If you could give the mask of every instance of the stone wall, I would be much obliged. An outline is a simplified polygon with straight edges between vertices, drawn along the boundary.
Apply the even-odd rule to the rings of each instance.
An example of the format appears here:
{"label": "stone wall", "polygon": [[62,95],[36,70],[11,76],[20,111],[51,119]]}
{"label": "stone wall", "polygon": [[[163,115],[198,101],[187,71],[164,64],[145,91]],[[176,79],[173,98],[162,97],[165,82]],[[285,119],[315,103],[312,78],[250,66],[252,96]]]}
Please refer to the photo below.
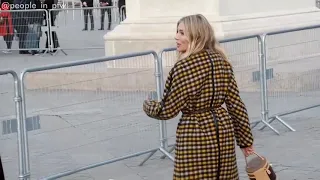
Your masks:
{"label": "stone wall", "polygon": [[[319,85],[318,76],[320,76],[320,62],[318,58],[320,54],[320,42],[318,41],[320,34],[319,30],[308,30],[304,31],[271,36],[267,38],[267,68],[273,68],[273,78],[268,81],[268,91],[295,91],[315,90],[319,89]],[[48,87],[51,89],[62,89],[87,90],[126,90],[140,90],[155,89],[154,62],[147,58],[138,58],[134,59],[130,59],[105,63],[104,70],[89,69],[84,67],[77,67],[64,71],[37,73],[28,74],[26,79],[29,89],[34,89]],[[222,44],[225,49],[234,68],[239,88],[244,92],[252,92],[259,91],[260,87],[259,81],[253,81],[253,72],[259,71],[258,47],[258,41],[254,39],[235,41]],[[163,63],[165,70],[165,77],[176,60],[176,52],[167,52],[163,54]]]}

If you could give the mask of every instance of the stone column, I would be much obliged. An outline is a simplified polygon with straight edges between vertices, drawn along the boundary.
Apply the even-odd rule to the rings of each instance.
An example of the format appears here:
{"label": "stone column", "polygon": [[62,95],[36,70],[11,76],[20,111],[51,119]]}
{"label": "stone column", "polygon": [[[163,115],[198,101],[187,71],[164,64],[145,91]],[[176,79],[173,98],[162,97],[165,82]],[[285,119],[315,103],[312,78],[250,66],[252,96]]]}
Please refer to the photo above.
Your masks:
{"label": "stone column", "polygon": [[204,14],[211,21],[215,28],[216,33],[220,36],[223,36],[220,23],[219,22],[219,0],[198,0],[200,1],[190,0],[179,1],[177,0],[131,0],[126,2],[127,18],[112,31],[107,33],[104,37],[105,41],[106,53],[107,56],[131,52],[150,50],[157,50],[174,45],[174,39],[177,21],[183,16],[191,14],[200,13]]}
{"label": "stone column", "polygon": [[126,0],[127,19],[119,25],[112,31],[107,33],[104,37],[105,45],[105,54],[109,56],[131,52],[150,50],[158,50],[167,47],[174,46],[174,38],[177,21],[183,16],[198,13],[205,15],[213,25],[217,36],[220,39],[225,37],[245,35],[270,30],[292,27],[315,23],[314,21],[320,19],[316,6],[315,0],[257,0],[245,0],[241,1],[237,0],[186,0],[182,1],[178,0]]}

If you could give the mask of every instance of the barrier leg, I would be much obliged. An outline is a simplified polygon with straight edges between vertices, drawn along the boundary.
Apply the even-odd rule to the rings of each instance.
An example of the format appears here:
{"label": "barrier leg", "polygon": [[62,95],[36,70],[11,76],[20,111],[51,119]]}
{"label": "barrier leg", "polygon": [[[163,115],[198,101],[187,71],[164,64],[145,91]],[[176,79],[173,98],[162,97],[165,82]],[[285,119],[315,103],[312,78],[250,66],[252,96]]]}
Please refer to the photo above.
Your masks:
{"label": "barrier leg", "polygon": [[271,124],[265,121],[260,121],[265,124],[264,126],[268,127],[278,135],[280,135],[279,131],[277,131],[274,127],[270,125]]}
{"label": "barrier leg", "polygon": [[68,55],[63,49],[59,48],[57,48],[55,53],[51,54],[54,56],[56,55],[61,51],[66,57]]}
{"label": "barrier leg", "polygon": [[43,57],[48,54],[49,50],[47,49],[46,51],[45,49],[41,56]]}
{"label": "barrier leg", "polygon": [[267,86],[266,67],[266,35],[264,34],[265,35],[260,35],[258,38],[259,50],[260,76],[260,89],[261,95],[260,93],[261,101],[261,110],[262,118],[261,122],[263,123],[278,135],[280,134],[275,128],[270,125],[267,121],[269,119],[268,114],[268,95],[267,90],[268,90]]}
{"label": "barrier leg", "polygon": [[[171,152],[175,150],[175,146],[174,144],[171,148],[171,149],[168,150],[168,153],[173,153]],[[167,157],[164,155],[159,158],[161,159],[165,159]]]}
{"label": "barrier leg", "polygon": [[[276,117],[271,118],[269,122],[267,123],[270,124],[274,121],[277,120],[278,121],[285,126],[285,127],[294,132],[297,131],[295,129],[283,120],[278,116],[274,116]],[[267,126],[265,125],[261,127],[260,130],[262,130]]]}
{"label": "barrier leg", "polygon": [[138,165],[141,166],[153,156],[158,150],[157,148],[156,150],[150,153],[149,156],[148,156]]}
{"label": "barrier leg", "polygon": [[262,120],[256,122],[250,123],[254,125],[251,126],[251,129],[253,129],[262,122],[260,121]]}
{"label": "barrier leg", "polygon": [[[163,73],[162,62],[162,53],[159,54],[161,54],[160,58],[156,53],[154,55],[153,53],[155,60],[155,76],[157,92],[157,100],[160,102],[162,99],[162,93],[164,89]],[[158,152],[158,150],[166,157],[167,157],[173,161],[174,161],[174,159],[172,155],[167,151],[168,146],[167,137],[167,125],[165,121],[161,121],[160,119],[159,123],[160,131],[159,129],[160,142],[160,146],[157,150]],[[153,156],[156,152],[157,151],[153,152],[146,158],[140,163],[140,167],[141,166]]]}
{"label": "barrier leg", "polygon": [[276,116],[275,119],[277,120],[290,130],[294,132],[295,131],[297,131],[293,128],[287,123],[278,116]]}
{"label": "barrier leg", "polygon": [[150,153],[150,155],[145,158],[139,165],[140,166],[141,166],[146,162],[158,151],[159,151],[164,155],[160,157],[163,159],[165,159],[162,157],[167,157],[171,160],[174,161],[174,159],[172,155],[169,153],[172,151],[167,151],[166,149],[168,148],[166,134],[166,122],[162,121],[160,121],[160,138],[161,136],[160,143],[161,141],[160,147],[156,150]]}

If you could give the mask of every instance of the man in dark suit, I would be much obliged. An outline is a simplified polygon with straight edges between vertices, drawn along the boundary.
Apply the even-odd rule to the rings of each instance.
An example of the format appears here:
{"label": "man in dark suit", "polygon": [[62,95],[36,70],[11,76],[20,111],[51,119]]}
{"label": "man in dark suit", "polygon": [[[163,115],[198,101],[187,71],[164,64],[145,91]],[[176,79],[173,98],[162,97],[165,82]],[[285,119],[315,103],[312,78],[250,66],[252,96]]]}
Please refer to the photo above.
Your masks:
{"label": "man in dark suit", "polygon": [[[56,6],[58,2],[58,0],[44,0],[45,8],[46,8],[47,13],[45,13],[44,18],[45,26],[48,26],[48,27],[48,30],[49,31],[45,31],[46,37],[46,43],[45,48],[49,48],[49,44],[51,44],[50,40],[48,36],[50,31],[51,30],[50,28],[54,26],[55,26],[55,21],[57,17],[59,11],[50,11],[49,10],[54,8],[54,6]],[[58,48],[60,47],[57,34],[55,31],[51,31],[52,32],[51,35],[53,42],[53,48]],[[49,26],[47,24],[46,18],[47,19],[46,15],[50,13],[51,21],[51,26]],[[54,53],[57,51],[56,49],[51,52]],[[42,53],[45,53],[47,51],[42,51]]]}
{"label": "man in dark suit", "polygon": [[[101,28],[98,30],[104,30],[104,24],[105,16],[105,12],[107,12],[108,18],[108,30],[112,29],[111,28],[111,9],[109,8],[103,8],[105,9],[101,9]],[[111,0],[99,0],[100,2],[100,6],[103,7],[112,6],[112,4]]]}
{"label": "man in dark suit", "polygon": [[0,180],[5,180],[4,172],[1,159],[1,155],[0,157]]}
{"label": "man in dark suit", "polygon": [[[28,19],[27,12],[22,9],[20,9],[20,4],[25,4],[25,2],[21,0],[15,0],[13,1],[14,7],[12,10],[18,10],[12,12],[12,21],[14,29],[17,31],[17,36],[19,39],[19,54],[29,54],[29,52],[27,51],[25,46],[26,36],[28,32]],[[21,50],[22,49],[24,50]]]}
{"label": "man in dark suit", "polygon": [[[88,30],[88,16],[90,16],[91,28],[91,30],[94,30],[94,22],[93,13],[93,9],[84,9],[84,22],[85,26],[83,30],[84,31]],[[93,7],[93,0],[81,0],[82,4],[84,8]]]}

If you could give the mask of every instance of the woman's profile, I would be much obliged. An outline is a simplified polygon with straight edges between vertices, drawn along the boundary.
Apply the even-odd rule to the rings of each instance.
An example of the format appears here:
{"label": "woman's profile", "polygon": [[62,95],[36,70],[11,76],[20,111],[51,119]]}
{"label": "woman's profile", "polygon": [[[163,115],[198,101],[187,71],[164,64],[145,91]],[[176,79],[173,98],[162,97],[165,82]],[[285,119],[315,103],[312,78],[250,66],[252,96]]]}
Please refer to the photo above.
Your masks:
{"label": "woman's profile", "polygon": [[[203,15],[198,14],[184,17],[177,24],[176,41],[179,54],[178,60],[169,73],[165,86],[163,99],[159,102],[152,100],[146,100],[143,104],[143,109],[148,116],[160,120],[168,120],[174,118],[182,111],[182,114],[176,132],[176,142],[174,172],[173,179],[178,180],[194,179],[201,180],[207,179],[214,180],[239,180],[236,158],[235,141],[246,157],[253,153],[253,138],[246,108],[239,95],[239,92],[232,68],[225,54],[217,44],[213,29],[207,20]],[[224,103],[228,109],[221,107]]]}

